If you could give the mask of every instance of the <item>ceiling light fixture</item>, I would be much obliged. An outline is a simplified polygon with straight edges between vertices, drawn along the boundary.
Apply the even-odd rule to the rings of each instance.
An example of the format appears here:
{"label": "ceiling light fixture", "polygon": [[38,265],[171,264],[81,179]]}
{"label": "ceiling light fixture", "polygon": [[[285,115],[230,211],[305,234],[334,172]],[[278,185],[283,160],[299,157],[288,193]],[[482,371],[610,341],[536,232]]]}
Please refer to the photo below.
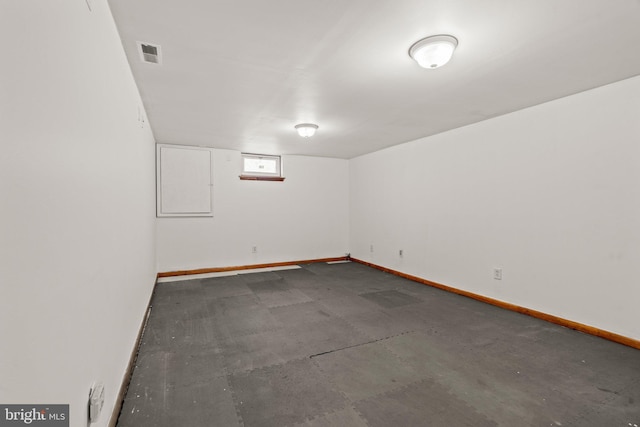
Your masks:
{"label": "ceiling light fixture", "polygon": [[302,123],[297,125],[296,124],[295,128],[300,136],[306,138],[313,136],[318,128],[318,125],[310,123]]}
{"label": "ceiling light fixture", "polygon": [[431,69],[439,68],[449,62],[459,41],[455,37],[448,35],[437,35],[422,39],[412,45],[409,50],[409,54],[421,67]]}

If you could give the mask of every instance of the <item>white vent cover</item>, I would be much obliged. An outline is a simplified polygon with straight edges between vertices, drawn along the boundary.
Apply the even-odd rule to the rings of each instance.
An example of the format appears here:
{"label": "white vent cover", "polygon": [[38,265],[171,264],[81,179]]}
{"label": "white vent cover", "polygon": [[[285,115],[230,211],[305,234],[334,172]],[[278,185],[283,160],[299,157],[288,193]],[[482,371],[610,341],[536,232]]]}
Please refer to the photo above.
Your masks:
{"label": "white vent cover", "polygon": [[149,43],[143,42],[138,41],[137,43],[140,56],[141,60],[144,62],[156,64],[161,64],[162,59],[161,50],[160,46]]}

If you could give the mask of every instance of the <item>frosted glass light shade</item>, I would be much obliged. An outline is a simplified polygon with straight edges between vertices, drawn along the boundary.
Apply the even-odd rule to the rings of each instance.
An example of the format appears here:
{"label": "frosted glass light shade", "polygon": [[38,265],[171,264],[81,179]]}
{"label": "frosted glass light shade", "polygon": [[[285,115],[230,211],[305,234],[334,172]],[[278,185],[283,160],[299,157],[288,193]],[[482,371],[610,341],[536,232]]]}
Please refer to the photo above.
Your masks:
{"label": "frosted glass light shade", "polygon": [[309,123],[303,123],[295,126],[295,128],[300,136],[303,137],[307,138],[313,136],[318,128],[318,125],[313,124]]}
{"label": "frosted glass light shade", "polygon": [[422,39],[411,46],[409,54],[421,67],[431,69],[439,68],[449,62],[458,43],[455,37],[448,35],[438,35],[429,37]]}

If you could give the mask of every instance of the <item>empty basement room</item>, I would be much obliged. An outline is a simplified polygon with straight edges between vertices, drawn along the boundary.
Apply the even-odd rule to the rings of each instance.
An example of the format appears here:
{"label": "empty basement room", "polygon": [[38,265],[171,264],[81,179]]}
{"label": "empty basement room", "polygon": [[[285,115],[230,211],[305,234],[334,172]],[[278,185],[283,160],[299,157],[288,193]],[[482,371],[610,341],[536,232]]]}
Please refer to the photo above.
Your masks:
{"label": "empty basement room", "polygon": [[527,426],[638,427],[640,423],[640,324],[638,320],[640,247],[640,3],[636,0],[455,0],[247,1],[7,0],[0,3],[2,66],[0,74],[0,215],[0,426],[142,427],[155,426]]}

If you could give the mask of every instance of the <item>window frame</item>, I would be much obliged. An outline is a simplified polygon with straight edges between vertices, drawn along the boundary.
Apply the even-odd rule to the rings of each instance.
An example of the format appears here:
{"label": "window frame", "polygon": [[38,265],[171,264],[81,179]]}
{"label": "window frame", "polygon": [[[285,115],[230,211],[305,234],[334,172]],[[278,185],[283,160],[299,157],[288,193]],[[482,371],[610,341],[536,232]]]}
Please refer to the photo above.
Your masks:
{"label": "window frame", "polygon": [[[250,153],[241,153],[241,170],[240,179],[243,180],[276,181],[284,181],[284,177],[282,175],[282,157],[278,155],[273,155]],[[247,171],[245,168],[245,159],[271,159],[276,161],[276,172],[267,172]]]}

